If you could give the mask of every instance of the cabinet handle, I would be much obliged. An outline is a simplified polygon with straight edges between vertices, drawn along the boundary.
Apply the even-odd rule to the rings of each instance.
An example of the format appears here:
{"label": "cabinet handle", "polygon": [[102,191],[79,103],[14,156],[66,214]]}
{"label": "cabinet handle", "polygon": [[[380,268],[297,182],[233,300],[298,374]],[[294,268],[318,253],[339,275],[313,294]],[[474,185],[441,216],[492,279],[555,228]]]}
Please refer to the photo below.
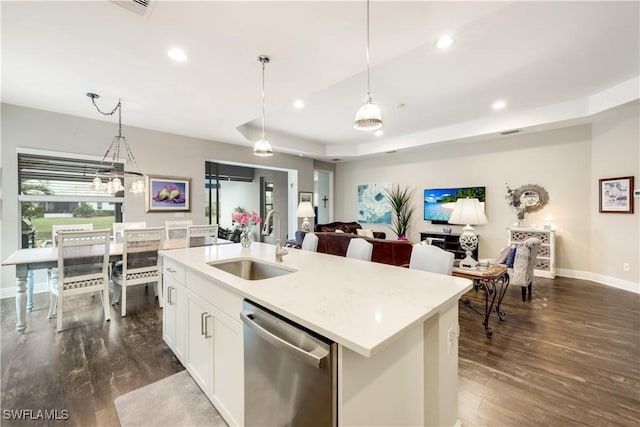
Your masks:
{"label": "cabinet handle", "polygon": [[204,335],[205,339],[210,338],[211,338],[212,334],[211,336],[209,332],[208,324],[207,320],[213,317],[212,315],[208,314],[207,313],[204,317]]}
{"label": "cabinet handle", "polygon": [[208,313],[204,312],[202,313],[201,314],[201,335],[205,335],[205,317],[207,314]]}
{"label": "cabinet handle", "polygon": [[167,289],[167,300],[168,304],[173,305],[174,303],[174,302],[171,297],[172,293],[172,291],[174,288],[173,286],[169,286]]}
{"label": "cabinet handle", "polygon": [[176,273],[176,270],[172,268],[168,267],[167,266],[166,270],[171,273]]}

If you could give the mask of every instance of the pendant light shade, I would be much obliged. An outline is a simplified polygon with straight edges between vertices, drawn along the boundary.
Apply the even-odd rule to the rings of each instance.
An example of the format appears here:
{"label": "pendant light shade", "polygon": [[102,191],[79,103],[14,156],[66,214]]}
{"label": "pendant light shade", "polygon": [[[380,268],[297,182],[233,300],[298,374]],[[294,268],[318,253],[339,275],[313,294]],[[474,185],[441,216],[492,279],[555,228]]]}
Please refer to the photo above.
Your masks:
{"label": "pendant light shade", "polygon": [[273,155],[273,150],[271,145],[268,140],[264,139],[261,139],[255,143],[254,146],[253,151],[254,155],[262,157],[268,157]]}
{"label": "pendant light shade", "polygon": [[359,109],[356,114],[354,122],[354,128],[358,130],[367,131],[371,131],[376,130],[382,127],[382,118],[380,110],[372,101],[371,95],[367,93],[363,104]]}
{"label": "pendant light shade", "polygon": [[261,55],[257,59],[262,65],[262,135],[261,139],[254,144],[253,153],[254,155],[262,157],[268,157],[273,155],[273,150],[271,145],[265,136],[265,68],[265,64],[270,62],[269,56]]}
{"label": "pendant light shade", "polygon": [[367,71],[367,91],[364,102],[357,112],[354,121],[354,129],[364,131],[373,131],[381,128],[383,124],[381,112],[379,108],[373,103],[370,91],[370,69],[369,46],[369,0],[367,0],[367,42],[366,49]]}

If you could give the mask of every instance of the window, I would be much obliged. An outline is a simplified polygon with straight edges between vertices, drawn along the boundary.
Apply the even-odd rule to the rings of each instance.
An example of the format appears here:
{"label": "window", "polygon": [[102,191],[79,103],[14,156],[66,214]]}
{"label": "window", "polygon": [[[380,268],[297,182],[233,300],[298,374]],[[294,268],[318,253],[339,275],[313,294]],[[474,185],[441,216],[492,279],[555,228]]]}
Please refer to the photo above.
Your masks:
{"label": "window", "polygon": [[[122,221],[121,207],[124,200],[124,193],[113,195],[92,188],[92,181],[100,165],[99,160],[77,156],[31,150],[22,150],[18,155],[18,171],[19,197],[22,220],[22,247],[42,247],[51,245],[51,225],[58,224],[92,223],[94,229],[112,228],[113,221]],[[117,168],[123,168],[124,164],[116,163]]]}

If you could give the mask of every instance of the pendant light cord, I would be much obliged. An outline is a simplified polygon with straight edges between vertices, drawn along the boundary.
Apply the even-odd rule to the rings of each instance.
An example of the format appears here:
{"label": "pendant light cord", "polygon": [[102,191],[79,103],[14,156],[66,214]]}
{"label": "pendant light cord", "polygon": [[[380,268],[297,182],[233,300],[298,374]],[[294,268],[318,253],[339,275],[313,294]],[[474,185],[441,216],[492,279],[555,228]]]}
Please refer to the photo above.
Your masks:
{"label": "pendant light cord", "polygon": [[369,46],[370,42],[369,37],[370,37],[369,24],[370,17],[369,16],[369,0],[367,0],[367,6],[366,10],[367,14],[367,25],[366,30],[367,28],[366,44],[367,42],[366,49],[367,71],[367,95],[370,96],[370,61]]}
{"label": "pendant light cord", "polygon": [[262,65],[262,140],[266,139],[265,138],[265,61],[261,61]]}

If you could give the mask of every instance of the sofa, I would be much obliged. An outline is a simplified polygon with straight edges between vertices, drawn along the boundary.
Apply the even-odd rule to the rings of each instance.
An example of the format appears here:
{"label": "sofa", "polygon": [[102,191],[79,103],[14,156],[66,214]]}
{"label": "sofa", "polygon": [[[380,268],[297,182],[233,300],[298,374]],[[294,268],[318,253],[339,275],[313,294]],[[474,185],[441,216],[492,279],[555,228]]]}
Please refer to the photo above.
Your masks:
{"label": "sofa", "polygon": [[[326,224],[315,224],[314,229],[315,232],[334,232],[337,230],[347,233],[357,234],[357,230],[363,228],[359,223],[354,221],[355,222],[334,222]],[[386,239],[386,233],[384,232],[373,231],[373,237],[379,239]]]}
{"label": "sofa", "polygon": [[[412,244],[408,241],[377,239],[379,238],[363,238],[367,241],[373,244],[372,261],[397,266],[408,265],[411,257]],[[317,252],[341,256],[346,256],[347,249],[352,238],[360,237],[355,234],[349,233],[323,232],[314,232],[319,239],[318,243]]]}

